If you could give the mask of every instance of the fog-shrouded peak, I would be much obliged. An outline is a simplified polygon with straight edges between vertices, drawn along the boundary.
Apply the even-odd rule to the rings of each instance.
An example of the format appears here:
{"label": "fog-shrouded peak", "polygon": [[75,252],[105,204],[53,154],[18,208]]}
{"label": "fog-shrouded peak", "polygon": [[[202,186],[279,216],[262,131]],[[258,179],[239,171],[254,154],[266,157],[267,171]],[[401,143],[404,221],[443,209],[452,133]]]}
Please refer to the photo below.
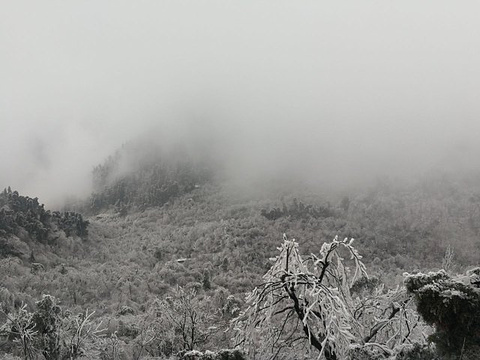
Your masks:
{"label": "fog-shrouded peak", "polygon": [[125,143],[148,136],[150,141],[160,147],[182,145],[192,154],[205,154],[222,169],[224,178],[243,183],[291,177],[314,184],[345,186],[368,183],[379,176],[410,179],[433,169],[462,173],[479,169],[480,101],[480,45],[479,4],[474,2],[330,2],[245,1],[239,2],[209,1],[200,2],[58,1],[35,2],[20,0],[3,4],[0,14],[0,150],[1,157],[0,188],[11,186],[24,194],[38,197],[48,205],[56,206],[67,196],[85,196],[91,192],[91,171]]}

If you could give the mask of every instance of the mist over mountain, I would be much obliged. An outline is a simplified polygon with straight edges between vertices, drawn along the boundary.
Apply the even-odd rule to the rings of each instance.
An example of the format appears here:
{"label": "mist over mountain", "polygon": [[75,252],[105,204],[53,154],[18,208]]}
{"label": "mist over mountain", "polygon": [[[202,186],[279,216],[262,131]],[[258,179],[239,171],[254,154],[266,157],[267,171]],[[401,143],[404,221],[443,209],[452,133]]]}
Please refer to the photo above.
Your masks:
{"label": "mist over mountain", "polygon": [[251,178],[296,176],[304,180],[348,186],[356,182],[367,184],[378,176],[413,177],[435,168],[457,172],[478,170],[479,94],[480,75],[477,65],[480,59],[477,42],[480,32],[477,21],[478,5],[470,2],[461,6],[445,1],[435,2],[434,12],[430,4],[407,1],[397,4],[378,2],[359,4],[352,2],[328,5],[306,0],[301,6],[283,1],[274,3],[247,1],[238,4],[220,2],[164,4],[148,0],[135,7],[129,1],[65,2],[51,1],[40,4],[20,0],[6,4],[0,15],[0,45],[7,50],[0,60],[0,151],[2,155],[1,187],[12,186],[21,192],[41,197],[48,205],[60,204],[66,196],[86,197],[91,191],[90,171],[125,143],[148,133],[168,141],[184,143],[197,142],[212,148],[223,163],[229,177],[242,183]]}

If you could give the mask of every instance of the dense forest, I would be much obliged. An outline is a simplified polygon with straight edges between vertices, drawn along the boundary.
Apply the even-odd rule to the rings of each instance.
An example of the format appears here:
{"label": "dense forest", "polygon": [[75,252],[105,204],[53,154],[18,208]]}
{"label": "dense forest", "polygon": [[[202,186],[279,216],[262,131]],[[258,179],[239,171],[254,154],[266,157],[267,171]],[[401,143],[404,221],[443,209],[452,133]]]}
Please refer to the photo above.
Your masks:
{"label": "dense forest", "polygon": [[16,191],[12,191],[10,187],[0,194],[0,257],[14,256],[21,257],[30,253],[31,259],[34,259],[34,249],[39,245],[49,245],[55,247],[67,237],[73,237],[85,239],[88,235],[87,229],[89,222],[83,218],[80,213],[69,211],[62,212],[45,210],[44,205],[39,203],[38,198],[31,198],[27,196],[22,196]]}
{"label": "dense forest", "polygon": [[381,178],[372,187],[334,192],[305,187],[292,188],[281,184],[257,184],[254,193],[224,182],[206,162],[190,157],[183,150],[160,155],[135,145],[127,145],[93,170],[94,189],[90,198],[75,206],[76,211],[48,211],[37,200],[8,189],[0,193],[0,352],[3,359],[162,359],[182,357],[186,359],[303,359],[307,358],[344,359],[477,359],[480,352],[480,293],[479,285],[480,177],[431,173],[410,184]]}

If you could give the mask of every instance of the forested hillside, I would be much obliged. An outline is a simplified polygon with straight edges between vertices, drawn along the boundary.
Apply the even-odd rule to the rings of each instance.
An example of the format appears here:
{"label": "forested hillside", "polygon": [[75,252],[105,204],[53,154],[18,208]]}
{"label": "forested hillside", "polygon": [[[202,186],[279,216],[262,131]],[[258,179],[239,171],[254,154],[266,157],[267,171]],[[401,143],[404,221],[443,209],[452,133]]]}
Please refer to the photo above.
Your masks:
{"label": "forested hillside", "polygon": [[13,191],[9,188],[0,193],[0,257],[5,258],[5,257],[14,256],[22,258],[29,256],[33,261],[37,249],[40,251],[47,249],[54,251],[60,247],[69,238],[85,239],[88,235],[88,221],[83,219],[81,214],[69,211],[64,212],[44,210],[44,205],[39,203],[38,198],[31,198],[27,196],[21,196],[17,191]]}
{"label": "forested hillside", "polygon": [[[0,238],[2,242],[0,265],[0,295],[3,338],[0,351],[32,360],[43,356],[47,359],[80,358],[124,359],[165,358],[186,350],[219,350],[239,345],[231,320],[240,316],[236,327],[246,326],[247,313],[243,313],[251,304],[244,295],[265,282],[263,275],[285,255],[277,256],[283,233],[289,239],[295,238],[299,256],[309,259],[312,253],[327,267],[324,244],[335,238],[355,238],[354,244],[370,276],[355,277],[345,291],[358,294],[340,298],[348,304],[381,295],[385,312],[403,298],[406,313],[395,309],[390,320],[399,314],[416,314],[413,299],[429,279],[420,284],[410,279],[408,297],[404,289],[400,298],[390,297],[397,285],[403,288],[404,272],[445,269],[444,281],[447,292],[450,277],[479,265],[480,189],[478,177],[463,178],[432,174],[414,183],[399,184],[383,180],[368,189],[332,192],[311,188],[272,187],[258,183],[254,192],[224,183],[205,165],[179,155],[171,158],[151,157],[144,163],[138,160],[139,152],[125,148],[92,171],[96,190],[82,208],[91,215],[86,220],[78,213],[48,211],[36,200],[6,189],[0,196]],[[377,358],[415,359],[403,356],[395,346],[409,343],[407,335],[385,345],[384,351],[368,351]],[[302,351],[288,342],[280,353],[257,349],[265,357],[288,358],[307,349],[304,329],[297,334],[304,346]],[[317,281],[331,287],[343,275],[329,270],[329,278],[318,277]],[[319,263],[314,261],[305,268],[295,268],[312,280]],[[472,312],[478,304],[478,291],[461,288],[470,296]],[[321,347],[329,359],[341,359],[334,352],[339,350],[325,344]],[[40,330],[34,318],[52,321],[53,330]],[[271,275],[272,280],[297,285],[297,280]],[[445,354],[458,354],[459,339],[455,349],[439,346]],[[353,345],[365,329],[346,337]],[[435,331],[423,323],[417,326],[428,335]],[[425,341],[422,337],[422,346],[408,350],[422,353]],[[427,323],[440,326],[435,318],[426,317]],[[79,323],[91,332],[78,334]],[[471,347],[479,342],[475,336],[466,343]],[[79,336],[76,349],[67,344]],[[346,262],[346,275],[353,268]],[[297,304],[297,315],[305,311]],[[300,298],[313,300],[311,293]],[[413,315],[406,315],[407,327]],[[44,332],[40,340],[36,334]],[[255,358],[250,350],[248,358]]]}
{"label": "forested hillside", "polygon": [[93,169],[93,193],[90,200],[90,208],[96,212],[104,210],[113,205],[120,209],[125,209],[129,207],[143,208],[155,206],[161,206],[173,199],[194,189],[212,178],[212,169],[214,165],[190,153],[183,147],[177,146],[172,149],[165,149],[147,140],[139,142],[131,142],[126,144],[102,164]]}

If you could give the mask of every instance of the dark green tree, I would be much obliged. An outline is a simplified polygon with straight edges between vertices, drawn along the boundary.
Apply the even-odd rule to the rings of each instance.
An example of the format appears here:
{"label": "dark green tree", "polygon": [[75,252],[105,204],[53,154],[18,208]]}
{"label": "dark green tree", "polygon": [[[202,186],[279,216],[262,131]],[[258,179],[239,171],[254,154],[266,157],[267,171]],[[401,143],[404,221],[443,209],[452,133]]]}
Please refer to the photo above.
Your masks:
{"label": "dark green tree", "polygon": [[32,320],[35,324],[35,331],[37,331],[37,336],[39,343],[39,347],[46,360],[55,360],[59,359],[60,353],[60,339],[59,328],[61,319],[60,318],[61,309],[57,304],[55,298],[49,295],[44,295],[41,300],[36,303],[37,309],[33,314]]}
{"label": "dark green tree", "polygon": [[453,278],[444,271],[422,273],[407,276],[405,280],[407,291],[415,295],[417,310],[426,322],[435,327],[435,332],[430,338],[436,345],[440,355],[458,356],[464,360],[469,359],[478,359],[478,357],[468,357],[468,353],[480,355],[480,289],[476,283],[476,271],[471,271],[467,275]]}

